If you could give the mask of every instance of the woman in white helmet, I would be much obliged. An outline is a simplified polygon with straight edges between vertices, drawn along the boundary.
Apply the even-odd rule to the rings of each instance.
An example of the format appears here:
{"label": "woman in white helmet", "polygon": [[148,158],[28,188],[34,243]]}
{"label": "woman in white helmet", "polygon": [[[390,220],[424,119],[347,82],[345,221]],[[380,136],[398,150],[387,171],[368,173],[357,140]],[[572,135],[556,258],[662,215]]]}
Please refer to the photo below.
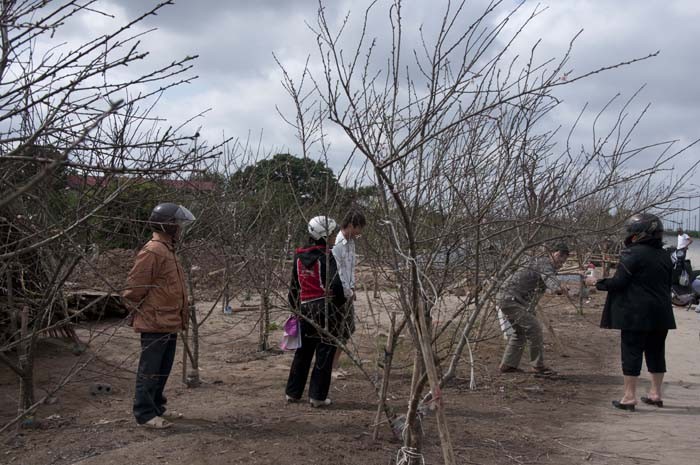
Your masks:
{"label": "woman in white helmet", "polygon": [[309,242],[306,246],[296,249],[294,259],[288,298],[293,311],[300,316],[300,328],[302,336],[302,345],[296,352],[291,366],[286,389],[286,398],[288,402],[297,402],[301,400],[314,356],[315,360],[309,385],[309,397],[312,407],[320,407],[330,405],[331,401],[328,397],[331,379],[331,374],[336,347],[333,340],[339,336],[340,317],[339,310],[345,302],[345,298],[335,259],[328,246],[328,240],[337,228],[337,223],[331,218],[324,216],[318,216],[311,219],[308,224]]}

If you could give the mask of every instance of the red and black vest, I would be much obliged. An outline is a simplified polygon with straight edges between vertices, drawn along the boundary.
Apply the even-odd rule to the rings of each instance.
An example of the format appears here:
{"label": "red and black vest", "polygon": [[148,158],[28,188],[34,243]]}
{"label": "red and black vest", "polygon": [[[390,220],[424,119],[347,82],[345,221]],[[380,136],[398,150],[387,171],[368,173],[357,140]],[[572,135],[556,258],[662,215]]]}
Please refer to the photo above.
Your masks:
{"label": "red and black vest", "polygon": [[322,298],[326,297],[326,291],[321,274],[321,262],[327,254],[327,248],[324,246],[314,246],[306,248],[299,248],[295,250],[297,256],[295,265],[299,284],[301,304]]}

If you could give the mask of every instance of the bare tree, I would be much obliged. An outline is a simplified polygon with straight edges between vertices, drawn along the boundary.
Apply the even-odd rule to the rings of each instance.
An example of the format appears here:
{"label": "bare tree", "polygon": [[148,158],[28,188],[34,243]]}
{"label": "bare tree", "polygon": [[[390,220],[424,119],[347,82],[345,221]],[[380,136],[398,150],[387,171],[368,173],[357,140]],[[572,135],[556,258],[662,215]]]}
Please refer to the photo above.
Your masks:
{"label": "bare tree", "polygon": [[[300,132],[307,142],[316,138],[324,120],[342,129],[357,153],[370,164],[382,211],[382,219],[393,255],[389,262],[397,284],[396,299],[414,347],[413,377],[404,426],[404,454],[414,454],[420,445],[419,416],[434,410],[445,464],[455,463],[447,420],[443,385],[453,377],[474,329],[494,307],[493,299],[503,278],[524,257],[555,239],[586,238],[591,242],[618,226],[624,217],[608,213],[613,209],[631,212],[664,207],[678,194],[683,182],[668,185],[658,182],[657,175],[688,147],[678,149],[671,143],[634,148],[631,139],[639,118],[628,121],[631,101],[622,103],[612,124],[601,130],[597,117],[590,147],[572,148],[568,138],[546,126],[546,118],[559,103],[555,90],[602,72],[649,58],[654,54],[575,75],[567,69],[571,48],[558,60],[540,60],[535,43],[528,57],[514,57],[510,51],[524,29],[542,11],[537,6],[511,34],[506,27],[524,7],[522,2],[510,10],[498,0],[489,4],[482,13],[469,20],[466,2],[448,2],[431,38],[425,36],[421,27],[418,49],[407,49],[403,19],[403,1],[391,1],[385,17],[392,36],[388,48],[373,37],[368,25],[376,24],[379,5],[373,1],[362,17],[358,39],[345,39],[351,27],[350,14],[336,29],[330,24],[321,1],[316,24],[310,26],[318,41],[319,73],[307,66],[297,83],[285,72],[284,84],[297,108],[296,124],[308,129]],[[471,292],[456,304],[447,297],[454,282],[464,282]],[[640,170],[631,162],[657,149],[653,162]],[[379,403],[383,406],[391,363],[385,364]],[[611,114],[615,101],[601,109],[601,114]],[[609,219],[591,222],[592,217]],[[422,395],[427,383],[430,393]]]}
{"label": "bare tree", "polygon": [[18,1],[4,0],[0,17],[0,37],[2,45],[0,72],[0,260],[3,279],[0,315],[10,323],[0,336],[0,358],[20,376],[19,418],[36,407],[32,378],[34,349],[38,338],[44,334],[63,334],[76,339],[70,324],[77,317],[68,312],[62,295],[63,285],[79,261],[91,253],[91,245],[100,233],[111,229],[125,220],[108,212],[108,206],[125,193],[152,179],[179,176],[213,156],[213,152],[194,152],[189,149],[192,137],[180,135],[180,128],[166,127],[153,111],[159,97],[170,88],[196,78],[191,73],[194,57],[185,57],[126,77],[116,70],[148,59],[148,53],[140,50],[140,40],[143,35],[135,26],[173,2],[163,2],[108,33],[79,44],[54,44],[51,39],[72,19],[80,15],[110,15],[100,10],[99,2]]}

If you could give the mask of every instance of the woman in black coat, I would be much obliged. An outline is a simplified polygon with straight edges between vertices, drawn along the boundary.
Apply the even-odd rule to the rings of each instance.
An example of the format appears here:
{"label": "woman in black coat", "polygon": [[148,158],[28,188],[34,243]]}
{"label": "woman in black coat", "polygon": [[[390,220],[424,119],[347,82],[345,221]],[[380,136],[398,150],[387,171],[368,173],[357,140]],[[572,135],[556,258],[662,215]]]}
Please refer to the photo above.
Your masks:
{"label": "woman in black coat", "polygon": [[671,300],[671,284],[672,264],[669,254],[662,248],[663,224],[659,218],[651,214],[636,214],[626,222],[627,236],[625,243],[626,247],[621,253],[614,277],[597,281],[596,288],[608,291],[600,327],[621,330],[621,355],[624,380],[624,394],[620,401],[612,401],[613,406],[618,409],[634,411],[636,403],[636,387],[644,356],[651,379],[651,388],[646,396],[641,397],[642,402],[659,407],[663,406],[661,388],[666,367],[665,358],[665,340],[669,329],[676,329]]}

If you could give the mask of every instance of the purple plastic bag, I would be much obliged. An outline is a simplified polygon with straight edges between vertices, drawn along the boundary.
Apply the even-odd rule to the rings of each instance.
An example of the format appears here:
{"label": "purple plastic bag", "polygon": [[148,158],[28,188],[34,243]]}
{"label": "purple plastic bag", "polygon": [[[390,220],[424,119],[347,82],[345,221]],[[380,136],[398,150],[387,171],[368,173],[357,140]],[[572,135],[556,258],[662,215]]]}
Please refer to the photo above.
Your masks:
{"label": "purple plastic bag", "polygon": [[284,328],[284,334],[280,346],[282,350],[295,350],[301,347],[301,332],[298,318],[294,315],[292,315],[285,321]]}

